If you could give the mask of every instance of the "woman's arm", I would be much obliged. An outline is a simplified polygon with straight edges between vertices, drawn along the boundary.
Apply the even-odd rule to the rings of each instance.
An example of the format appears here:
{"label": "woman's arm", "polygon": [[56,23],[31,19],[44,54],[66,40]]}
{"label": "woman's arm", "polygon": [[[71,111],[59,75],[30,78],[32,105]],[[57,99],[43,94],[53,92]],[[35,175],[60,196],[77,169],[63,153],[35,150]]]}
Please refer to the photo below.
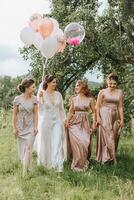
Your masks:
{"label": "woman's arm", "polygon": [[119,111],[120,121],[121,119],[120,124],[121,128],[123,128],[124,124],[124,119],[123,106],[123,95],[121,90],[120,89],[120,94],[119,107]]}
{"label": "woman's arm", "polygon": [[93,121],[92,125],[92,129],[95,130],[96,128],[96,116],[95,107],[95,103],[93,99],[90,104],[90,108],[92,112]]}
{"label": "woman's arm", "polygon": [[69,111],[67,115],[66,124],[67,128],[69,126],[69,122],[71,119],[74,113],[74,106],[73,101],[73,97],[71,97],[70,100],[70,106]]}
{"label": "woman's arm", "polygon": [[100,108],[102,103],[103,97],[103,90],[101,90],[98,95],[96,106],[96,114],[97,122],[96,123],[97,125],[101,123],[100,114]]}
{"label": "woman's arm", "polygon": [[38,131],[38,105],[36,104],[34,104],[34,135],[36,135]]}
{"label": "woman's arm", "polygon": [[12,120],[13,128],[13,132],[16,138],[17,136],[18,138],[18,132],[16,124],[17,124],[17,120],[18,110],[18,106],[14,105],[13,108],[13,113]]}
{"label": "woman's arm", "polygon": [[60,113],[62,121],[65,122],[66,118],[66,113],[65,112],[63,98],[61,94],[61,98],[60,109]]}

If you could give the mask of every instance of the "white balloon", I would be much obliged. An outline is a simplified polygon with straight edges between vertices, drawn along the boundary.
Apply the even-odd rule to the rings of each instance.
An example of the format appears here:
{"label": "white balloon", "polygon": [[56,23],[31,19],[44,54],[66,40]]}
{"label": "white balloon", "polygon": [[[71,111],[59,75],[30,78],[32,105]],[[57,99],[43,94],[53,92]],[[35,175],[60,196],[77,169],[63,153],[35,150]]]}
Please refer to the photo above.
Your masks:
{"label": "white balloon", "polygon": [[43,56],[47,58],[48,59],[53,57],[58,50],[59,46],[59,44],[56,37],[52,36],[50,36],[46,38],[43,42],[41,50]]}
{"label": "white balloon", "polygon": [[52,35],[56,34],[55,33],[55,31],[56,33],[59,28],[59,24],[57,20],[53,18],[50,18],[53,23],[53,30],[51,34]]}
{"label": "white balloon", "polygon": [[34,37],[33,44],[38,50],[42,50],[41,49],[43,43],[43,39],[41,35],[39,34],[41,33],[36,32],[35,34],[34,32]]}
{"label": "white balloon", "polygon": [[22,29],[20,34],[20,38],[25,45],[32,45],[34,40],[35,34],[35,33],[32,28],[28,27],[26,27]]}

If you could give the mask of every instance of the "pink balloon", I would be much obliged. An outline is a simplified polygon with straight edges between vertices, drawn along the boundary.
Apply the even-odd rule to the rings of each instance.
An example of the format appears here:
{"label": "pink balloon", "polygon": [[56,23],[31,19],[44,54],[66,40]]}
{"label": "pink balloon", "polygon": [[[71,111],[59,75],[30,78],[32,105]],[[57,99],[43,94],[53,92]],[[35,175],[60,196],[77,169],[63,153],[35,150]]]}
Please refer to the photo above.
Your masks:
{"label": "pink balloon", "polygon": [[45,18],[41,20],[38,26],[38,29],[43,38],[45,38],[51,34],[53,30],[53,21],[52,23],[51,19],[47,18]]}
{"label": "pink balloon", "polygon": [[42,18],[43,18],[40,14],[36,13],[34,14],[30,17],[29,24],[29,25],[34,31],[38,32],[38,26]]}
{"label": "pink balloon", "polygon": [[80,43],[80,38],[78,37],[74,37],[76,38],[71,38],[67,40],[68,44],[70,44],[72,46],[78,46]]}

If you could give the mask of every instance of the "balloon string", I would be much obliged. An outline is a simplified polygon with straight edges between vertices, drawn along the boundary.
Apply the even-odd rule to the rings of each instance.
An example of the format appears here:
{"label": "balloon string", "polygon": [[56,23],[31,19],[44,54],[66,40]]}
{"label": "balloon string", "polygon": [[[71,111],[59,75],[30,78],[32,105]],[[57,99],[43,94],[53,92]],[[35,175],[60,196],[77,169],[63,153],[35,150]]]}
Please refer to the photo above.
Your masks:
{"label": "balloon string", "polygon": [[44,79],[45,69],[46,67],[47,69],[47,63],[48,59],[46,58],[44,63],[44,57],[43,59],[43,70],[42,81]]}

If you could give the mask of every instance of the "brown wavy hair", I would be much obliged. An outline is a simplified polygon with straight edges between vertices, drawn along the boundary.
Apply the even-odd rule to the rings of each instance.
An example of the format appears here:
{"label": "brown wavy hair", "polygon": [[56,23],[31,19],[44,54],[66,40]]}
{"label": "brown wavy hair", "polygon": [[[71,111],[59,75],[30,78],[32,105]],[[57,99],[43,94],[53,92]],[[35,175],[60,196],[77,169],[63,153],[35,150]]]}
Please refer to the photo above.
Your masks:
{"label": "brown wavy hair", "polygon": [[35,83],[33,79],[24,79],[20,82],[22,83],[18,85],[17,88],[19,91],[19,92],[24,93],[26,89],[27,88],[28,88],[34,84]]}
{"label": "brown wavy hair", "polygon": [[82,90],[83,94],[87,97],[92,97],[90,89],[88,87],[87,83],[82,80],[77,80],[79,81],[75,82],[82,86]]}
{"label": "brown wavy hair", "polygon": [[107,80],[112,80],[116,81],[117,85],[117,88],[120,83],[119,82],[118,76],[114,73],[110,73],[107,77],[105,81],[104,86],[107,87],[108,85],[107,84]]}

